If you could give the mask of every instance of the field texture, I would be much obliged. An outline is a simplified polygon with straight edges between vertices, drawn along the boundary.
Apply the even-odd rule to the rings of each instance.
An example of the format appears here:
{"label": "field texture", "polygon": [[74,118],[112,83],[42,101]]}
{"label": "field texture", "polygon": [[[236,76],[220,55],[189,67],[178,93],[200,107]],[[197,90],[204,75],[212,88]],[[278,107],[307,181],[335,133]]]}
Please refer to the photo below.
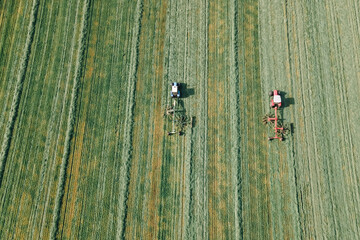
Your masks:
{"label": "field texture", "polygon": [[[70,0],[66,1],[50,0],[6,0],[0,2],[0,239],[360,239],[360,127],[356,124],[360,119],[360,3],[356,0],[291,1],[283,0],[201,0],[192,2],[185,0]],[[281,119],[293,127],[285,142],[268,142],[267,137],[273,135],[273,130],[261,123],[263,115],[270,112],[268,91],[278,89],[284,92],[284,107],[280,112]],[[166,107],[172,103],[169,92],[171,82],[182,82],[182,97],[178,102],[179,113],[188,116],[189,122],[183,135],[166,136],[172,127],[171,121],[164,115]]]}

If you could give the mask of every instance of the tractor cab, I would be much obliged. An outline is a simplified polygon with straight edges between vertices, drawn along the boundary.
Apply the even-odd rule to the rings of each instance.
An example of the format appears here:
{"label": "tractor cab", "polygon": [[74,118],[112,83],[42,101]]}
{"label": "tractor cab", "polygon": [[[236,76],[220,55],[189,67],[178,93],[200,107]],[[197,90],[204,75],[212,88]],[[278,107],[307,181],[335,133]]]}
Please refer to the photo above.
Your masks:
{"label": "tractor cab", "polygon": [[272,108],[276,107],[280,108],[281,106],[281,101],[282,103],[281,98],[280,91],[276,90],[269,92],[269,96],[272,97],[270,104],[270,105]]}
{"label": "tractor cab", "polygon": [[171,97],[174,98],[180,98],[180,84],[176,82],[172,83],[171,93]]}
{"label": "tractor cab", "polygon": [[280,103],[281,105],[281,96],[279,95],[275,95],[274,98],[274,102],[275,104],[279,104]]}

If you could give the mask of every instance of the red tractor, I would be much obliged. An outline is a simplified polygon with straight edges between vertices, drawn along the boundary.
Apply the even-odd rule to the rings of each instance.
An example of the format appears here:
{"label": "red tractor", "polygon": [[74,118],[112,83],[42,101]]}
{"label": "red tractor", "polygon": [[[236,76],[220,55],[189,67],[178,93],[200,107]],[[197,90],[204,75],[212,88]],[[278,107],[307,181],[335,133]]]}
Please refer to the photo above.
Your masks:
{"label": "red tractor", "polygon": [[277,109],[281,107],[282,101],[281,97],[280,92],[279,90],[274,90],[269,92],[269,96],[271,97],[270,102],[270,107],[275,109],[275,113],[274,116],[266,116],[265,121],[268,122],[274,122],[275,137],[269,137],[268,140],[270,141],[274,139],[278,139],[281,141],[283,141],[283,132],[286,130],[282,127],[278,127],[278,122]]}
{"label": "red tractor", "polygon": [[281,94],[279,90],[269,91],[269,95],[271,98],[270,107],[274,108],[276,107],[280,108],[281,106],[281,97],[280,93]]}

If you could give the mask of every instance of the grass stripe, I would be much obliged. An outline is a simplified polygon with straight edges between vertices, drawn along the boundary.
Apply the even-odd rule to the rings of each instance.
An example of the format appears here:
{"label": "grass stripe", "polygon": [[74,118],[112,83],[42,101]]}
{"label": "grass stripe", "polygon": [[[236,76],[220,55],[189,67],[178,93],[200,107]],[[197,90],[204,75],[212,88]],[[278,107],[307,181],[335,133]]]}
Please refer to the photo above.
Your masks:
{"label": "grass stripe", "polygon": [[10,113],[5,132],[0,155],[0,186],[1,186],[7,158],[11,142],[11,139],[17,115],[19,105],[25,77],[30,55],[33,39],[35,32],[36,19],[38,11],[39,4],[39,0],[34,0],[33,3],[31,13],[24,50],[22,57],[20,60],[20,64],[12,102]]}
{"label": "grass stripe", "polygon": [[70,147],[71,141],[73,134],[76,112],[76,105],[78,94],[78,89],[80,80],[82,73],[82,67],[84,59],[84,55],[86,47],[86,41],[88,22],[89,5],[89,0],[85,0],[83,7],[83,14],[80,28],[79,45],[77,54],[77,58],[75,68],[75,72],[72,92],[68,117],[67,128],[65,140],[64,151],[60,168],[60,172],[55,202],[54,212],[50,232],[50,238],[55,240],[58,230],[58,226],[61,207],[62,203],[62,199],[64,195],[64,191],[66,176],[66,170],[69,157],[70,153]]}

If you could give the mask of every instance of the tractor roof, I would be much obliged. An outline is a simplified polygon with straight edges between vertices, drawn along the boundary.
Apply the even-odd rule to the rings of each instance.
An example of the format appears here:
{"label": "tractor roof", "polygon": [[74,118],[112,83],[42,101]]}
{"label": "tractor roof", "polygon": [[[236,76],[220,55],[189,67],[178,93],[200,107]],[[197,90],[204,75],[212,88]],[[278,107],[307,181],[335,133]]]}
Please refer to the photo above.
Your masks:
{"label": "tractor roof", "polygon": [[281,96],[279,95],[275,95],[274,98],[274,103],[281,103]]}

